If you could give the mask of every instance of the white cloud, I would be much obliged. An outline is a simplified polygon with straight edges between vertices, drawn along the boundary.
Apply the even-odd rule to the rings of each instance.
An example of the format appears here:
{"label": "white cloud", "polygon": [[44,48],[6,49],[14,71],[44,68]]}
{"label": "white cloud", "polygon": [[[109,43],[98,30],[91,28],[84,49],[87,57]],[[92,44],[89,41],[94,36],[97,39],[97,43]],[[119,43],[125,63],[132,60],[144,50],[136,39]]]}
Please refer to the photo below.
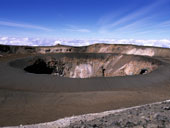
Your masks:
{"label": "white cloud", "polygon": [[44,27],[35,25],[25,24],[17,23],[4,21],[0,21],[0,25],[3,26],[17,27],[24,28],[36,29],[41,30],[47,31],[51,31],[51,29]]}
{"label": "white cloud", "polygon": [[98,43],[118,44],[130,44],[146,46],[150,46],[165,47],[170,48],[170,40],[165,39],[159,40],[143,40],[125,39],[120,40],[112,39],[101,39],[85,40],[65,39],[60,39],[52,40],[48,39],[32,38],[20,38],[4,37],[0,37],[0,44],[9,45],[20,45],[37,46],[51,46],[59,44],[74,46],[83,46]]}
{"label": "white cloud", "polygon": [[84,28],[80,28],[76,26],[72,25],[65,25],[69,28],[67,28],[63,30],[69,31],[76,32],[89,33],[91,31],[88,29]]}
{"label": "white cloud", "polygon": [[79,32],[83,32],[87,33],[91,31],[87,29],[64,29],[67,31]]}
{"label": "white cloud", "polygon": [[46,39],[42,40],[44,39],[34,38],[19,38],[5,37],[0,37],[0,44],[9,45],[26,45],[33,46],[37,45],[35,46],[39,45],[37,46],[42,45],[42,46],[49,45],[54,45],[52,44],[54,43],[49,40],[44,40]]}
{"label": "white cloud", "polygon": [[56,40],[53,45],[57,45],[62,43],[61,42],[60,40]]}
{"label": "white cloud", "polygon": [[[111,24],[111,27],[113,27],[122,23],[124,23],[139,17],[144,15],[145,14],[146,14],[157,6],[160,5],[161,1],[158,1],[154,3],[145,7],[138,10],[128,15],[127,15],[119,20]],[[139,20],[141,20],[140,17]]]}
{"label": "white cloud", "polygon": [[[110,15],[106,18],[107,20],[107,22],[103,22],[103,24],[100,24],[99,30],[98,32],[102,34],[114,34],[119,33],[123,31],[125,33],[135,33],[144,32],[148,30],[152,30],[153,33],[155,29],[159,32],[160,30],[157,28],[168,27],[170,26],[170,22],[168,21],[160,21],[157,18],[161,16],[160,13],[154,13],[158,6],[159,7],[164,5],[168,2],[163,0],[161,1],[158,0],[153,2],[152,3],[142,7],[134,10],[130,13],[117,19],[112,17],[114,16]],[[105,21],[104,16],[98,21]],[[160,22],[158,23],[154,23],[150,21],[153,21],[156,20]],[[163,23],[160,23],[161,22]]]}

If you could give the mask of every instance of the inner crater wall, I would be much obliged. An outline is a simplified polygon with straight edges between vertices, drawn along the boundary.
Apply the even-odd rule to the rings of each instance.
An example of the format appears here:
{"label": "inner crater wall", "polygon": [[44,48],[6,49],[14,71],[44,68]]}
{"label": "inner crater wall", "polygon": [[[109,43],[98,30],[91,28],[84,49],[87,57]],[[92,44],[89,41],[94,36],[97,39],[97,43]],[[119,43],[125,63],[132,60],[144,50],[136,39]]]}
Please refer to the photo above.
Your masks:
{"label": "inner crater wall", "polygon": [[83,57],[73,56],[66,56],[58,58],[53,57],[49,56],[42,58],[32,59],[31,63],[29,63],[29,65],[24,68],[24,70],[31,73],[42,74],[51,74],[57,76],[67,77],[72,78],[80,78],[101,77],[110,77],[119,76],[134,75],[145,74],[149,73],[157,68],[159,64],[156,60],[149,59],[144,57],[135,56],[121,55],[114,55],[108,54],[108,55],[96,57],[85,55]]}

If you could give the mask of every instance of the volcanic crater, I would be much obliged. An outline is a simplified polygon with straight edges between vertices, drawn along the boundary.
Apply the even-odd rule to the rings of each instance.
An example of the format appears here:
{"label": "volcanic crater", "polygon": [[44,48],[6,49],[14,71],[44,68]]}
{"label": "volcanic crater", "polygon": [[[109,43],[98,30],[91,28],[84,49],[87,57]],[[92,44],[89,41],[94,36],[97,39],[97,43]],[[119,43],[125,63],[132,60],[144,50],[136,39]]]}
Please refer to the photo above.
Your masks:
{"label": "volcanic crater", "polygon": [[58,56],[60,55],[54,55],[50,56],[50,55],[43,57],[45,56],[40,56],[34,57],[28,60],[22,60],[14,62],[13,65],[17,65],[17,63],[22,63],[23,65],[23,69],[27,72],[37,74],[50,74],[56,76],[74,78],[81,78],[102,77],[108,77],[121,76],[134,75],[147,74],[158,68],[159,62],[153,59],[149,59],[145,57],[127,55],[117,54],[100,54],[96,55],[92,54],[84,54],[80,55],[74,54],[65,54],[65,56],[61,57]]}
{"label": "volcanic crater", "polygon": [[[48,122],[71,116],[91,113],[95,113],[134,106],[166,100],[170,97],[170,50],[165,48],[148,47],[129,45],[94,44],[94,45],[79,47],[75,47],[59,45],[50,47],[12,46],[0,45],[0,107],[0,126],[16,126],[22,124],[22,127],[39,127],[39,124],[35,125],[26,125],[31,124]],[[45,127],[50,127],[51,123],[45,123]],[[66,123],[64,118],[63,125],[70,122],[68,117],[68,122]],[[54,123],[54,127],[60,127],[60,125]]]}

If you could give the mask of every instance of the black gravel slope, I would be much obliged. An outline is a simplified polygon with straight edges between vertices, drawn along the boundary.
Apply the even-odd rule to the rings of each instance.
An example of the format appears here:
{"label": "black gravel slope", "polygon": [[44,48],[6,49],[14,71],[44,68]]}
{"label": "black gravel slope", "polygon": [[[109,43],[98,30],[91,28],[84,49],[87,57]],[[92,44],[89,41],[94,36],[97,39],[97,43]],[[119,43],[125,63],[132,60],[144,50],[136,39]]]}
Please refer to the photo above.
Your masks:
{"label": "black gravel slope", "polygon": [[114,113],[116,114],[111,114],[107,116],[90,121],[80,121],[70,125],[69,128],[170,128],[170,102],[163,102],[160,104],[156,104],[148,105],[137,108],[131,109],[122,112]]}

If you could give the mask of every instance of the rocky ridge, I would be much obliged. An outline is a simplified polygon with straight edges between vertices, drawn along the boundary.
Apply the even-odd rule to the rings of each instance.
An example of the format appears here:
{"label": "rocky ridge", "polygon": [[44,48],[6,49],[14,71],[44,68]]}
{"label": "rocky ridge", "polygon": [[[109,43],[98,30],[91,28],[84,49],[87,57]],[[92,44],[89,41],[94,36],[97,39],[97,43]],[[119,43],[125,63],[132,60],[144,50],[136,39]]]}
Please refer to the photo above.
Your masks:
{"label": "rocky ridge", "polygon": [[14,46],[4,45],[0,45],[0,54],[39,54],[58,53],[109,53],[124,54],[133,55],[152,56],[157,56],[166,57],[170,57],[170,52],[168,48],[149,47],[143,46],[130,45],[116,44],[105,44],[101,43],[99,44],[95,44],[87,46],[78,47],[74,47],[62,45],[50,46],[42,46],[38,47],[34,46]]}

